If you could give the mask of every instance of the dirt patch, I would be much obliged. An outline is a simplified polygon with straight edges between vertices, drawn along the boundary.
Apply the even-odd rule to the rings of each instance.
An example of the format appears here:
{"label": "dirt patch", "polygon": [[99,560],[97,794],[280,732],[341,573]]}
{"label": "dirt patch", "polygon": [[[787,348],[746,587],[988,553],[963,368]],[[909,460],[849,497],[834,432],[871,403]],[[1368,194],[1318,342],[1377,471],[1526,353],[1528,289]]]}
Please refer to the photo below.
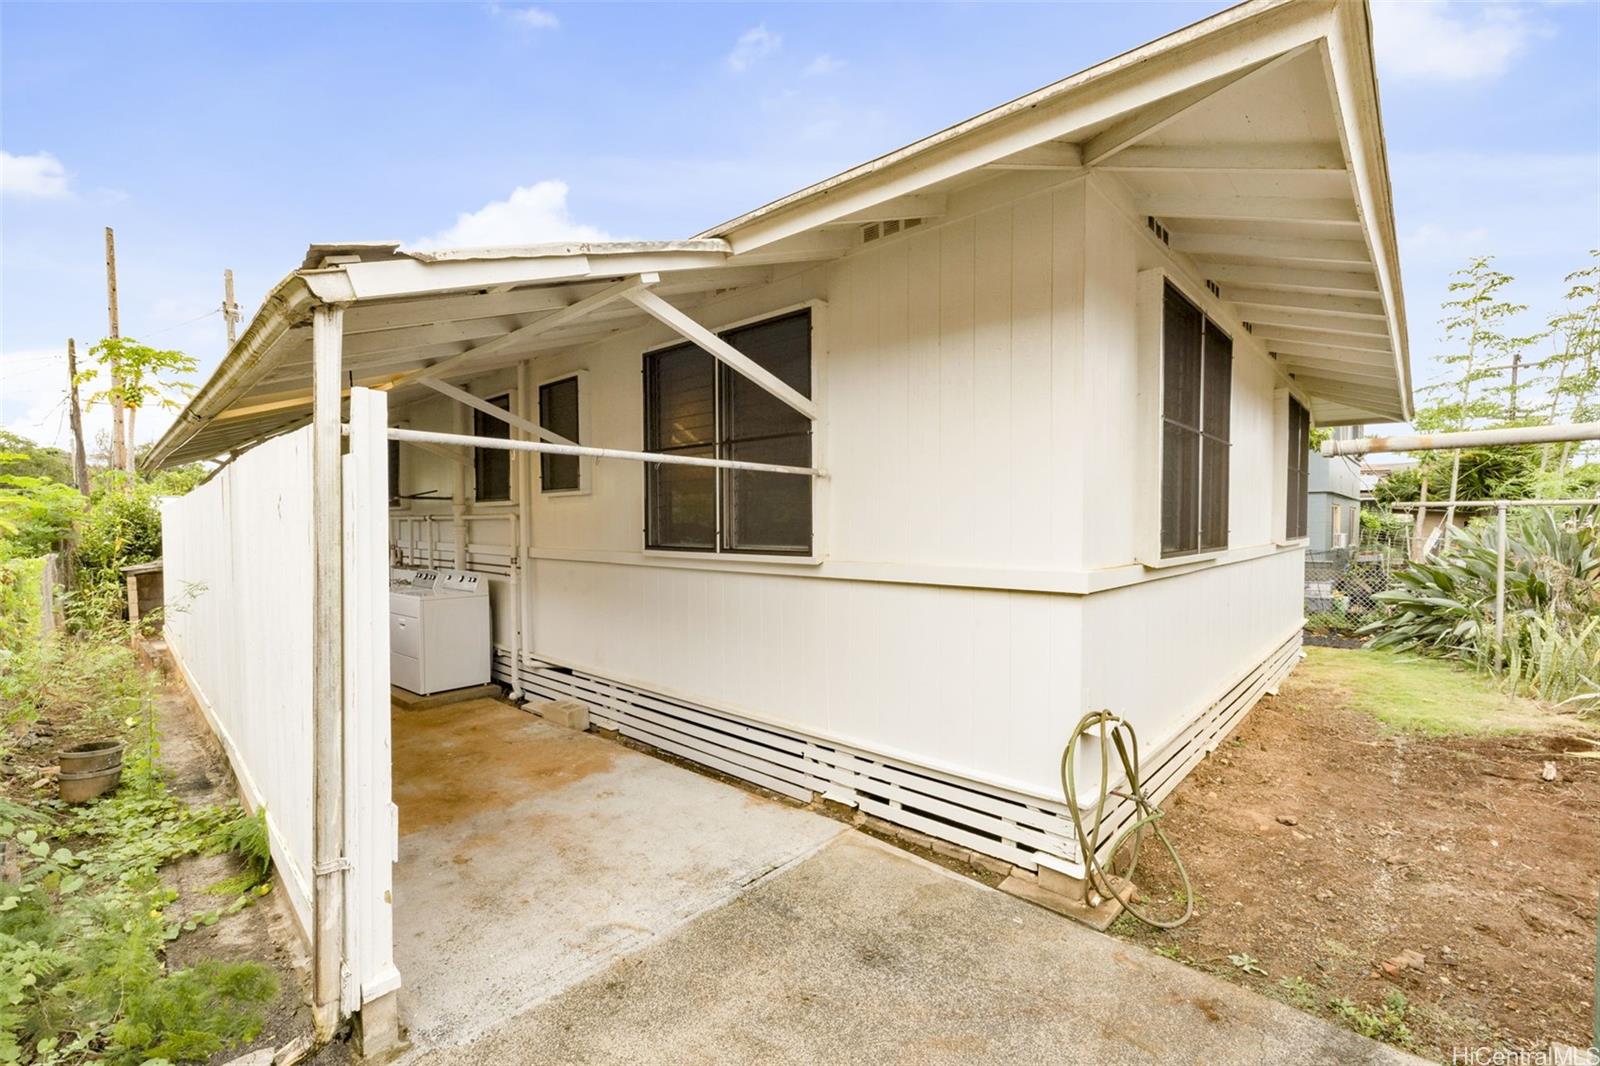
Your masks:
{"label": "dirt patch", "polygon": [[[1447,1062],[1458,1048],[1547,1049],[1553,1040],[1587,1048],[1593,1008],[1597,884],[1600,874],[1600,760],[1580,757],[1595,746],[1569,734],[1445,737],[1395,733],[1350,706],[1348,693],[1297,675],[1255,709],[1235,736],[1196,769],[1165,804],[1169,831],[1191,873],[1197,914],[1187,927],[1165,934],[1122,918],[1112,932],[1302,1007],[1373,1032]],[[1169,899],[1178,886],[1170,870],[1141,862],[1140,887],[1155,900]],[[1404,997],[1400,1013],[1384,1016],[1384,1003],[1397,991]]]}
{"label": "dirt patch", "polygon": [[[169,945],[165,956],[169,970],[184,969],[208,960],[223,962],[253,962],[270,967],[277,976],[279,996],[265,1011],[263,1029],[253,1043],[230,1048],[214,1057],[213,1063],[224,1063],[255,1049],[280,1047],[313,1030],[309,1004],[309,964],[296,923],[280,890],[276,890],[234,914],[224,915],[183,934]],[[173,792],[192,806],[225,803],[238,798],[231,771],[222,750],[179,683],[168,681],[158,696],[159,762]],[[190,856],[162,867],[161,880],[181,894],[167,914],[181,922],[227,906],[236,896],[211,891],[213,886],[246,872],[243,862],[235,855]]]}
{"label": "dirt patch", "polygon": [[458,823],[480,813],[508,808],[537,794],[610,769],[615,757],[609,747],[581,734],[558,731],[527,712],[495,699],[482,699],[417,711],[393,711],[393,789],[403,835],[434,827]]}

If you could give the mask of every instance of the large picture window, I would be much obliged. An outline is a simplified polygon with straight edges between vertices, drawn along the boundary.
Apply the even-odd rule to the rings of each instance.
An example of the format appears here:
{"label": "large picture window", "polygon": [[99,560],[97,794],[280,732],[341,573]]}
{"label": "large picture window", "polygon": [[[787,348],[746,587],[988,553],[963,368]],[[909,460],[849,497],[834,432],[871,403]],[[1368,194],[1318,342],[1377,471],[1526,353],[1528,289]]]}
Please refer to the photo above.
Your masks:
{"label": "large picture window", "polygon": [[[645,439],[647,451],[797,466],[811,466],[811,424],[808,419],[691,343],[645,355]],[[648,463],[646,474],[646,546],[655,549],[807,555],[812,551],[811,479],[802,476]],[[804,311],[723,332],[721,338],[804,396],[811,393],[810,312]]]}
{"label": "large picture window", "polygon": [[[510,499],[510,451],[503,449],[475,448],[473,452],[474,476],[474,498],[478,501],[506,501]],[[510,439],[510,424],[476,409],[473,413],[473,436],[503,439]],[[511,406],[509,393],[488,399],[489,403],[509,412]]]}
{"label": "large picture window", "polygon": [[1288,437],[1285,540],[1294,540],[1308,536],[1308,510],[1310,427],[1310,417],[1307,408],[1291,397],[1288,410]]}
{"label": "large picture window", "polygon": [[1228,534],[1232,343],[1230,338],[1169,282],[1164,289],[1162,335],[1161,516],[1161,550],[1164,558],[1227,548]]}

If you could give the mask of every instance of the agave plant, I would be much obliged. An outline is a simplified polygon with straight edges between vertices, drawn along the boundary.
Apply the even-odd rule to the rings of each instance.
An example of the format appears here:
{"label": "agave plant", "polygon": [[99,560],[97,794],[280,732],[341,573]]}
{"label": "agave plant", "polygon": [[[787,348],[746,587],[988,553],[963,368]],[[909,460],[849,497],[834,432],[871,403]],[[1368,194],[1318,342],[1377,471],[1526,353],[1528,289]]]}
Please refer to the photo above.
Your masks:
{"label": "agave plant", "polygon": [[1386,613],[1362,628],[1374,647],[1409,650],[1458,659],[1485,670],[1503,670],[1515,689],[1545,699],[1600,706],[1600,530],[1594,508],[1560,517],[1552,509],[1522,513],[1508,523],[1504,638],[1496,644],[1494,619],[1498,534],[1493,523],[1477,524],[1452,536],[1446,550],[1434,559],[1417,562],[1394,575],[1391,588],[1374,596]]}

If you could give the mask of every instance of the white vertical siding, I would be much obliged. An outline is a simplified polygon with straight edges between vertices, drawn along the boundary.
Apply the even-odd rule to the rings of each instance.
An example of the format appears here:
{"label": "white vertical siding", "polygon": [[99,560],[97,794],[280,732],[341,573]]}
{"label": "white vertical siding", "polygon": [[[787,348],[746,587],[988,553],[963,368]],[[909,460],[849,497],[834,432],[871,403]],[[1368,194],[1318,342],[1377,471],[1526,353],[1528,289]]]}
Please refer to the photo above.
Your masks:
{"label": "white vertical siding", "polygon": [[[1056,758],[1075,720],[1088,707],[1111,706],[1160,736],[1182,714],[1195,714],[1282,643],[1299,618],[1292,553],[1280,555],[1270,527],[1280,459],[1272,448],[1274,367],[1250,336],[1216,312],[1235,335],[1230,543],[1261,561],[1222,560],[1205,573],[1146,572],[1135,565],[1137,493],[1159,490],[1139,468],[1135,283],[1140,271],[1175,261],[1107,191],[1086,180],[1048,185],[1032,175],[951,197],[949,214],[844,257],[696,307],[694,316],[713,329],[811,302],[814,307],[818,456],[830,475],[818,488],[817,560],[753,568],[746,561],[643,552],[643,471],[637,463],[597,461],[590,495],[532,497],[525,645],[531,656],[796,731],[1040,796],[1058,792]],[[585,443],[642,447],[641,353],[674,338],[654,326],[536,359],[533,381],[584,368],[590,393]],[[1126,590],[1069,596],[1058,589],[1127,583]]]}
{"label": "white vertical siding", "polygon": [[[304,934],[312,929],[313,855],[311,428],[307,427],[250,450],[190,494],[162,502],[167,637],[175,659],[219,738],[251,808],[265,807],[274,861]],[[383,395],[359,389],[353,391],[351,451],[343,459],[345,474],[345,856],[351,864],[346,880],[346,963],[352,982],[343,1001],[346,1011],[399,985],[392,961],[391,867],[396,845],[390,786],[385,421]]]}
{"label": "white vertical siding", "polygon": [[162,502],[167,635],[172,649],[221,740],[249,802],[266,807],[274,860],[303,929],[311,928],[313,821],[312,817],[311,592],[313,585],[311,530],[311,450],[309,426],[251,450],[187,496]]}

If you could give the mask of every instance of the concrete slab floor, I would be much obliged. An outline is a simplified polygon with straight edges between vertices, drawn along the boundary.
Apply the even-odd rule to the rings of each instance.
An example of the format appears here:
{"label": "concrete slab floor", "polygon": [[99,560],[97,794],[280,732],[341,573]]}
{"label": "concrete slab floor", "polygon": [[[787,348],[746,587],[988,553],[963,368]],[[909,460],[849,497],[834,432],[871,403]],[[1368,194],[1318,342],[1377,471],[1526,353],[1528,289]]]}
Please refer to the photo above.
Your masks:
{"label": "concrete slab floor", "polygon": [[727,785],[607,740],[557,727],[500,701],[487,699],[393,714],[394,794],[400,808],[401,858],[395,869],[395,952],[402,978],[401,1011],[419,1061],[431,1061],[434,1049],[472,1039],[737,895],[771,873],[809,855],[844,829],[837,821]]}
{"label": "concrete slab floor", "polygon": [[664,939],[508,1021],[471,1044],[427,1055],[429,1066],[542,1063],[963,1063],[982,1062],[1255,1064],[1279,1063],[1402,1064],[1422,1061],[1237,986],[1106,937],[852,831]]}

